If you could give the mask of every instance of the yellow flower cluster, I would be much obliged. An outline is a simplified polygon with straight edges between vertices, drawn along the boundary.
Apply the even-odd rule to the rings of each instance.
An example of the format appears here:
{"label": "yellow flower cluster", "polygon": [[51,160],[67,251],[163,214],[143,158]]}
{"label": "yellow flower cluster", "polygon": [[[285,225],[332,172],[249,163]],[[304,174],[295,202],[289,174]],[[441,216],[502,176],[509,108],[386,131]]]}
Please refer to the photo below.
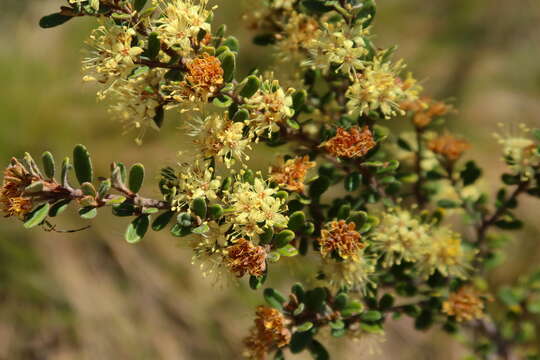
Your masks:
{"label": "yellow flower cluster", "polygon": [[234,185],[232,190],[227,195],[227,202],[234,210],[229,219],[237,233],[243,235],[252,236],[262,233],[265,227],[285,227],[288,221],[288,217],[281,213],[286,209],[285,201],[275,196],[277,192],[277,189],[269,187],[267,182],[256,176],[253,184],[249,182],[237,181]]}
{"label": "yellow flower cluster", "polygon": [[[495,137],[502,147],[503,157],[513,174],[521,176],[522,180],[533,180],[536,169],[540,168],[540,154],[539,145],[531,138],[530,133],[531,130],[524,124],[520,124],[518,127],[518,131],[508,131],[507,135],[495,134]],[[506,127],[502,124],[498,124],[502,128]]]}
{"label": "yellow flower cluster", "polygon": [[192,54],[193,50],[193,43],[200,31],[211,32],[211,26],[207,21],[211,14],[211,10],[207,9],[208,0],[154,0],[154,5],[158,7],[161,11],[162,15],[154,20],[152,24],[154,31],[158,33],[161,41],[182,56],[188,56]]}
{"label": "yellow flower cluster", "polygon": [[469,267],[470,255],[463,247],[460,235],[443,226],[433,226],[423,223],[409,212],[403,209],[397,208],[382,214],[380,223],[371,235],[372,247],[375,251],[382,254],[384,268],[400,264],[404,261],[413,262],[417,265],[421,275],[427,277],[438,271],[445,276],[454,276],[462,278],[466,277],[466,272]]}
{"label": "yellow flower cluster", "polygon": [[399,74],[405,67],[402,61],[393,64],[388,61],[383,60],[382,57],[375,57],[373,61],[366,65],[362,72],[356,74],[353,84],[348,89],[346,95],[348,99],[347,106],[351,114],[360,115],[366,115],[373,111],[379,111],[386,119],[404,113],[399,105],[405,101],[409,101],[413,100],[417,97],[418,89],[416,85],[404,84],[398,77]]}
{"label": "yellow flower cluster", "polygon": [[221,185],[221,177],[215,175],[214,169],[205,165],[199,161],[196,161],[191,164],[185,163],[179,164],[179,169],[176,175],[178,180],[176,184],[176,195],[172,202],[172,210],[177,210],[179,211],[194,199],[199,198],[204,198],[210,201],[217,200],[217,192]]}
{"label": "yellow flower cluster", "polygon": [[242,162],[250,159],[246,152],[251,149],[252,136],[248,133],[246,137],[243,130],[247,125],[243,122],[236,122],[226,119],[227,114],[223,115],[219,114],[213,114],[205,118],[195,117],[189,125],[190,129],[189,135],[193,136],[195,145],[199,148],[198,156],[205,158],[212,157],[216,157],[221,161],[223,161],[228,169],[236,161]]}
{"label": "yellow flower cluster", "polygon": [[162,95],[160,92],[160,83],[165,70],[162,69],[150,69],[140,76],[123,79],[119,79],[106,90],[97,95],[103,99],[108,96],[112,97],[116,103],[110,107],[109,111],[114,118],[118,120],[123,124],[125,131],[136,129],[138,133],[136,140],[140,144],[147,129],[156,125],[154,121],[159,107],[162,102]]}
{"label": "yellow flower cluster", "polygon": [[[326,73],[331,69],[347,74],[352,78],[355,78],[357,71],[366,68],[366,62],[361,58],[370,52],[366,45],[366,38],[369,34],[369,28],[364,28],[362,24],[357,24],[351,27],[342,23],[332,24],[324,23],[322,28],[318,30],[310,41],[305,44],[310,56],[309,60],[305,61],[302,65],[320,69]],[[331,67],[335,64],[335,68]]]}
{"label": "yellow flower cluster", "polygon": [[87,43],[90,48],[87,58],[84,59],[82,68],[85,75],[83,79],[86,81],[95,81],[105,84],[110,84],[119,79],[128,75],[135,67],[135,63],[144,50],[139,46],[133,46],[133,42],[136,32],[134,29],[116,25],[110,21],[104,21],[97,29],[93,30]]}
{"label": "yellow flower cluster", "polygon": [[268,78],[263,80],[260,88],[253,96],[246,100],[246,105],[251,111],[249,125],[251,129],[256,136],[264,135],[271,136],[271,133],[279,130],[279,125],[294,115],[292,95],[293,89],[284,90],[280,85],[278,81]]}

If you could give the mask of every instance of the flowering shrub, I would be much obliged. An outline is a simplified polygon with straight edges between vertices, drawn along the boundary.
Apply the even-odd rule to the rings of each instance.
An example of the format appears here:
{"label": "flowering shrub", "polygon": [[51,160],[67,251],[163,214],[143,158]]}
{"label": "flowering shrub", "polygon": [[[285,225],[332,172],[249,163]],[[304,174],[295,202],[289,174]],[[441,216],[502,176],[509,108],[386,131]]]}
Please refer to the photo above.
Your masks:
{"label": "flowering shrub", "polygon": [[[393,60],[394,48],[381,49],[375,45],[372,31],[376,8],[374,0],[268,0],[248,18],[256,44],[273,47],[278,59],[294,65],[294,79],[280,79],[257,68],[242,80],[235,75],[240,48],[237,39],[226,35],[226,26],[213,27],[213,10],[205,0],[71,0],[56,13],[42,18],[41,27],[53,27],[82,16],[96,17],[100,25],[89,35],[87,54],[82,66],[85,81],[100,83],[98,98],[110,100],[110,111],[140,143],[148,129],[159,130],[165,119],[183,113],[187,119],[183,125],[193,140],[192,162],[163,167],[159,181],[160,199],[150,199],[139,194],[145,177],[143,164],[112,163],[109,176],[95,176],[90,154],[84,145],[76,145],[72,156],[57,166],[51,152],[43,152],[41,168],[29,154],[12,161],[5,171],[0,196],[0,212],[22,221],[25,228],[39,227],[57,232],[53,219],[73,204],[83,219],[92,219],[106,206],[117,216],[131,218],[124,237],[130,243],[140,242],[149,230],[168,232],[193,248],[193,262],[201,265],[202,275],[232,280],[246,278],[253,290],[261,289],[282,258],[295,257],[319,267],[316,273],[295,283],[287,296],[270,287],[261,291],[268,305],[257,307],[254,327],[245,335],[245,356],[255,359],[283,359],[286,353],[310,352],[316,360],[330,358],[319,335],[329,332],[332,336],[358,338],[383,336],[385,323],[400,317],[411,317],[419,331],[439,325],[449,333],[464,332],[475,359],[502,358],[540,359],[533,318],[540,313],[540,272],[525,276],[512,286],[492,290],[485,280],[485,273],[497,265],[504,237],[495,229],[516,230],[523,225],[513,212],[522,196],[540,197],[540,131],[521,126],[517,135],[497,135],[507,169],[494,199],[474,186],[483,173],[474,161],[462,161],[471,144],[443,128],[445,116],[454,111],[451,105],[427,97],[401,60]],[[266,172],[254,172],[245,163],[258,142],[274,148],[280,153]],[[412,132],[391,132],[389,126],[396,122],[408,124]],[[448,213],[462,214],[463,224],[450,221]],[[69,177],[73,170],[78,185]]]}

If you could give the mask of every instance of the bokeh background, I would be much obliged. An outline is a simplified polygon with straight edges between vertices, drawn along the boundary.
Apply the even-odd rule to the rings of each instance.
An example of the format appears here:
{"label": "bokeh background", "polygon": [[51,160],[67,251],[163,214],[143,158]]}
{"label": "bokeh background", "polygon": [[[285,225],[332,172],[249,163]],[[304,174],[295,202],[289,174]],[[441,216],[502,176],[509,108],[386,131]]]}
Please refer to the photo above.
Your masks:
{"label": "bokeh background", "polygon": [[[126,224],[103,211],[89,230],[72,234],[52,234],[36,229],[26,232],[14,218],[0,222],[0,359],[240,359],[241,341],[252,321],[253,309],[262,299],[244,285],[220,287],[203,278],[180,241],[162,234],[153,233],[137,246],[128,245],[122,238]],[[379,14],[374,26],[380,46],[400,45],[398,56],[406,59],[410,68],[434,97],[453,100],[459,110],[447,124],[448,128],[468,138],[475,146],[468,154],[484,165],[487,176],[484,185],[487,189],[494,183],[503,167],[493,133],[498,122],[540,126],[540,3],[536,0],[379,0]],[[108,164],[114,159],[129,164],[140,161],[146,164],[147,173],[155,177],[163,164],[173,164],[185,141],[178,130],[178,116],[171,114],[162,134],[149,134],[143,146],[135,146],[132,135],[122,136],[120,126],[109,119],[104,105],[95,101],[95,88],[83,84],[80,72],[81,46],[94,24],[93,19],[78,19],[58,28],[43,31],[36,25],[41,16],[55,11],[63,2],[59,0],[2,0],[0,16],[0,164],[7,164],[11,156],[20,156],[26,151],[37,155],[48,149],[60,158],[71,153],[73,145],[83,142],[92,151],[98,174],[107,174]],[[366,344],[340,341],[335,359],[459,359],[464,354],[458,340],[435,330],[424,333],[414,332],[407,320],[391,325],[377,355],[370,355]],[[529,224],[509,242],[506,262],[489,280],[494,284],[506,284],[540,264],[538,202],[524,201],[521,212]],[[229,23],[229,31],[241,40],[241,72],[245,73],[262,59],[268,67],[272,58],[267,50],[250,45],[250,34],[239,18],[255,6],[250,1],[220,0],[215,21]],[[302,265],[293,261],[274,281],[275,287],[285,288],[287,279],[302,271]],[[72,212],[59,219],[58,228],[69,229],[86,225]],[[269,152],[260,152],[256,159],[260,165],[272,160]],[[151,178],[146,187],[146,195],[159,196]],[[325,343],[336,346],[330,338]]]}

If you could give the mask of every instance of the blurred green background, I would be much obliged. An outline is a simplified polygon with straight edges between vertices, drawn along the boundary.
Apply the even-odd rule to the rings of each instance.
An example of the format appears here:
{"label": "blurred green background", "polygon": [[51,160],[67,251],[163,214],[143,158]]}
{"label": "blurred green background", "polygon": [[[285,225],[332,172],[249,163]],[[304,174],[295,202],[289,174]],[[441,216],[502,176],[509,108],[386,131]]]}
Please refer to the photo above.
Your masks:
{"label": "blurred green background", "polygon": [[[0,359],[240,359],[241,341],[251,324],[254,307],[263,300],[244,285],[220,288],[202,277],[198,268],[192,265],[189,251],[171,237],[153,233],[137,246],[128,245],[123,239],[124,224],[103,211],[87,231],[71,234],[46,233],[39,229],[24,232],[20,223],[13,219],[0,222]],[[536,0],[505,1],[501,0],[380,0],[375,29],[380,46],[401,45],[397,55],[404,58],[431,95],[445,99],[453,98],[460,111],[448,122],[447,127],[470,139],[474,146],[468,155],[476,158],[485,166],[487,190],[504,166],[497,155],[498,147],[492,136],[498,122],[540,126],[540,3]],[[3,0],[0,21],[0,163],[7,164],[11,156],[20,156],[26,151],[36,155],[50,149],[59,158],[70,153],[74,144],[83,143],[92,151],[98,174],[107,174],[108,164],[115,159],[129,164],[139,161],[145,163],[150,176],[157,176],[160,167],[174,162],[185,141],[176,130],[178,115],[170,114],[162,134],[149,134],[143,146],[136,146],[131,135],[121,136],[121,126],[108,118],[105,105],[96,103],[94,87],[82,83],[80,69],[82,43],[94,25],[93,19],[78,19],[58,28],[43,31],[36,25],[41,16],[56,11],[63,1]],[[438,331],[419,333],[412,330],[407,320],[391,324],[376,359],[459,359],[464,351],[457,341]],[[538,203],[525,200],[521,212],[530,223],[509,242],[507,262],[491,276],[494,284],[510,283],[521,273],[539,266],[539,241]],[[239,18],[255,6],[250,1],[220,0],[215,22],[229,24],[229,31],[241,40],[241,69],[243,74],[264,58],[264,67],[270,64],[269,50],[250,45],[250,34]],[[336,359],[370,358],[367,344],[340,341]],[[273,283],[279,287],[303,268],[294,259]],[[74,213],[59,219],[58,227],[64,229],[77,228],[84,224]],[[158,196],[153,180],[148,182],[145,194]],[[256,158],[260,163],[272,160],[267,151]],[[334,341],[328,337],[324,342],[333,345]]]}

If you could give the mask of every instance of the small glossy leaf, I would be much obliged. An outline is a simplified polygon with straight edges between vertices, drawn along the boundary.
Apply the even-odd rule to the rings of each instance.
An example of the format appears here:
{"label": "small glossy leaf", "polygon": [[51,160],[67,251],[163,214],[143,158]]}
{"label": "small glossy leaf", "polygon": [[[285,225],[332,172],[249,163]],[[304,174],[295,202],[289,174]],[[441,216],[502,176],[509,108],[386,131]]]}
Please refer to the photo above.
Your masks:
{"label": "small glossy leaf", "polygon": [[283,230],[275,236],[273,240],[275,248],[279,249],[280,248],[288,244],[295,238],[295,234],[293,231],[289,230]]}
{"label": "small glossy leaf", "polygon": [[156,32],[152,32],[148,37],[148,47],[144,55],[151,59],[155,59],[159,54],[160,48],[161,46],[160,41]]}
{"label": "small glossy leaf", "polygon": [[192,201],[191,206],[190,208],[193,213],[203,219],[206,218],[207,214],[207,204],[205,198],[197,198]]}
{"label": "small glossy leaf", "polygon": [[310,330],[312,327],[313,329],[313,323],[308,321],[298,326],[296,329],[297,332],[304,332]]}
{"label": "small glossy leaf", "polygon": [[132,166],[129,173],[128,188],[134,193],[138,193],[140,190],[144,181],[145,174],[145,170],[143,165],[139,163],[137,163]]}
{"label": "small glossy leaf", "polygon": [[24,227],[28,229],[32,228],[40,224],[45,220],[48,215],[50,208],[50,204],[48,203],[43,203],[45,204],[40,205],[30,213],[28,215],[24,223]]}
{"label": "small glossy leaf", "polygon": [[49,214],[50,217],[55,217],[59,215],[67,209],[71,200],[67,199],[66,200],[62,200],[56,203],[50,207]]}
{"label": "small glossy leaf", "polygon": [[240,94],[242,97],[249,98],[252,96],[259,90],[260,86],[260,80],[257,76],[251,75],[247,77],[246,82],[241,91],[240,90]]}
{"label": "small glossy leaf", "polygon": [[48,15],[41,18],[39,22],[39,26],[43,28],[50,28],[58,26],[63,24],[68,21],[72,19],[72,16],[64,15],[60,13],[55,13]]}
{"label": "small glossy leaf", "polygon": [[127,229],[125,234],[125,238],[128,243],[137,243],[143,238],[147,231],[149,226],[149,215],[141,215],[133,220],[129,225]]}
{"label": "small glossy leaf", "polygon": [[79,212],[80,217],[87,220],[95,218],[97,215],[97,210],[96,208],[91,206],[87,206],[80,209]]}
{"label": "small glossy leaf", "polygon": [[55,174],[55,161],[53,155],[49,151],[42,153],[42,160],[44,172],[46,176],[50,179],[54,178]]}
{"label": "small glossy leaf", "polygon": [[278,249],[277,252],[281,255],[286,257],[290,257],[298,255],[298,249],[293,246],[294,245],[288,244]]}
{"label": "small glossy leaf", "polygon": [[160,231],[162,230],[168,225],[175,214],[175,212],[171,211],[166,211],[158,216],[153,222],[152,225],[152,229],[155,231]]}
{"label": "small glossy leaf", "polygon": [[73,155],[73,163],[76,175],[77,178],[80,184],[93,181],[93,172],[91,160],[90,155],[88,151],[84,145],[79,144],[74,148]]}
{"label": "small glossy leaf", "polygon": [[279,310],[282,310],[283,306],[283,304],[286,300],[284,296],[278,291],[272,288],[266,288],[263,293],[263,296],[266,302],[271,306]]}
{"label": "small glossy leaf", "polygon": [[221,62],[221,65],[223,69],[223,78],[225,82],[230,82],[233,80],[236,70],[236,60],[235,56],[233,52],[229,50],[226,50],[221,54],[218,57]]}
{"label": "small glossy leaf", "polygon": [[305,223],[306,219],[305,214],[301,211],[297,211],[290,215],[288,225],[287,227],[292,230],[296,232],[303,230]]}

